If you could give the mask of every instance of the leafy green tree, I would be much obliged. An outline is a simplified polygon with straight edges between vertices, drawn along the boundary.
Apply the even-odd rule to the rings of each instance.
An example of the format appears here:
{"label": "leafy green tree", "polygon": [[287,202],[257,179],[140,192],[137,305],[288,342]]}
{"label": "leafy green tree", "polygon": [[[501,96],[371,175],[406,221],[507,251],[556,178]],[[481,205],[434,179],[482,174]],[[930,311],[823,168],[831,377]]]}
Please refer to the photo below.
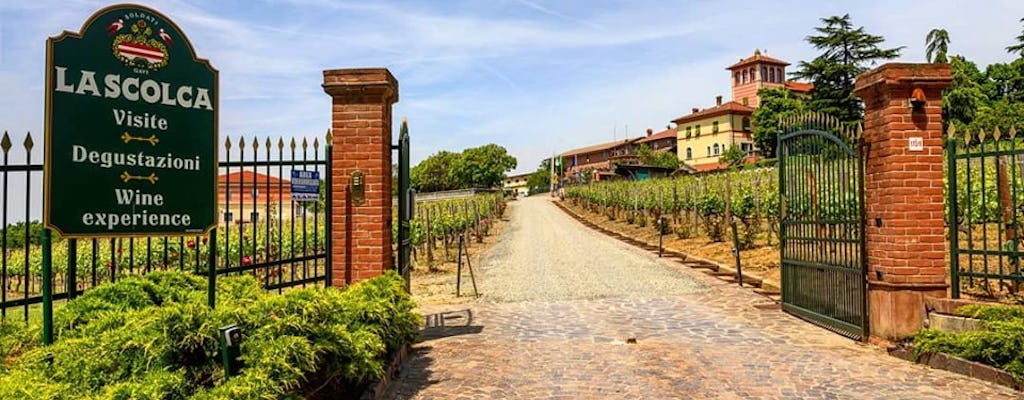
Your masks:
{"label": "leafy green tree", "polygon": [[456,189],[458,185],[450,179],[449,173],[453,165],[460,158],[460,154],[446,151],[439,151],[439,152],[425,159],[410,170],[410,179],[413,187],[419,192],[431,192]]}
{"label": "leafy green tree", "polygon": [[548,162],[546,159],[535,172],[531,174],[527,181],[528,188],[530,193],[538,193],[550,191],[551,175],[550,167],[548,167]]}
{"label": "leafy green tree", "polygon": [[1024,101],[1024,58],[1020,58],[1009,63],[998,63],[989,65],[985,70],[985,78],[984,89],[985,93],[991,100],[995,101],[1004,99],[1013,102]]}
{"label": "leafy green tree", "polygon": [[645,144],[641,144],[638,148],[636,153],[642,165],[678,169],[680,163],[677,154],[672,152],[655,152],[650,147]]}
{"label": "leafy green tree", "polygon": [[929,62],[940,63],[948,63],[947,59],[948,45],[950,41],[948,33],[945,29],[940,29],[937,28],[930,30],[926,37],[926,57]]}
{"label": "leafy green tree", "polygon": [[483,187],[491,187],[500,186],[506,173],[516,168],[517,164],[516,158],[508,154],[505,148],[496,144],[489,144],[479,147],[469,148],[463,151],[460,156],[453,161],[448,172],[448,180],[458,188]]}
{"label": "leafy green tree", "polygon": [[950,58],[950,66],[952,78],[951,84],[943,93],[943,121],[945,125],[954,124],[961,130],[967,127],[974,120],[979,107],[990,102],[985,94],[982,86],[985,81],[985,75],[981,73],[976,64],[961,56],[955,55]]}
{"label": "leafy green tree", "polygon": [[869,34],[861,27],[854,28],[850,20],[850,15],[822,18],[823,26],[814,29],[820,34],[808,36],[806,40],[823,53],[811,61],[801,61],[794,76],[811,81],[814,85],[811,95],[810,108],[817,111],[826,113],[847,122],[857,121],[862,118],[862,104],[853,92],[856,76],[878,61],[892,59],[898,57],[902,47],[886,49],[879,47],[884,41],[884,37]]}
{"label": "leafy green tree", "polygon": [[[1006,47],[1007,52],[1014,54],[1018,54],[1022,57],[1024,57],[1024,30],[1022,30],[1022,33],[1016,37],[1016,44]],[[1024,23],[1024,17],[1019,21]]]}
{"label": "leafy green tree", "polygon": [[755,144],[761,149],[766,158],[775,158],[777,139],[781,131],[779,124],[780,118],[786,118],[794,116],[806,110],[806,106],[804,100],[785,88],[765,88],[758,91],[759,105],[752,114],[751,122]]}
{"label": "leafy green tree", "polygon": [[744,152],[740,146],[734,144],[727,149],[720,157],[720,162],[726,163],[731,167],[741,165],[746,157],[746,152]]}

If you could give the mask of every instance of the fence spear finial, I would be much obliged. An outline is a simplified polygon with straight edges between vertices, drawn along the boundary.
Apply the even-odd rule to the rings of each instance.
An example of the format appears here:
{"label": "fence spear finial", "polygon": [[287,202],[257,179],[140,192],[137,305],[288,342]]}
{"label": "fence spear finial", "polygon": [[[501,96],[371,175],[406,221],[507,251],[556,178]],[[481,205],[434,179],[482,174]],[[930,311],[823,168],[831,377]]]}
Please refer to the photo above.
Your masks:
{"label": "fence spear finial", "polygon": [[1016,133],[1015,126],[1011,126],[1009,131],[1008,134],[1011,139],[1014,139],[1016,135]]}
{"label": "fence spear finial", "polygon": [[1001,138],[1001,131],[998,126],[994,128],[993,138],[997,141]]}
{"label": "fence spear finial", "polygon": [[26,138],[24,142],[24,146],[29,152],[34,147],[34,143],[30,132],[26,132]]}
{"label": "fence spear finial", "polygon": [[225,141],[225,148],[229,150],[230,149],[232,145],[231,143],[230,136],[228,136]]}
{"label": "fence spear finial", "polygon": [[9,135],[7,131],[5,131],[2,140],[0,140],[0,147],[3,151],[5,155],[5,157],[12,145]]}
{"label": "fence spear finial", "polygon": [[301,143],[301,147],[303,151],[307,150],[308,146],[307,138],[303,137]]}
{"label": "fence spear finial", "polygon": [[318,150],[319,146],[319,139],[318,137],[314,137],[312,145],[315,154]]}
{"label": "fence spear finial", "polygon": [[244,149],[245,145],[245,143],[244,136],[240,135],[239,142],[238,141],[240,150],[241,149]]}
{"label": "fence spear finial", "polygon": [[325,137],[326,137],[326,142],[324,142],[328,145],[331,145],[333,140],[333,136],[332,131],[331,129],[327,129]]}

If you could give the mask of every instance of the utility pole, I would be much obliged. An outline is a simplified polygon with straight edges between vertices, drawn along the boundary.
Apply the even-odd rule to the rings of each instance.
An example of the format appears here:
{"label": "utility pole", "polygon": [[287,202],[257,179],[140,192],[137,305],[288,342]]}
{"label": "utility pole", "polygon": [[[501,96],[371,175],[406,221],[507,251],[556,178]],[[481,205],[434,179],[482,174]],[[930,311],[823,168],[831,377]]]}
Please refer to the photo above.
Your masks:
{"label": "utility pole", "polygon": [[555,157],[553,152],[552,156],[549,161],[550,173],[550,194],[553,198],[555,194],[555,167],[554,169]]}

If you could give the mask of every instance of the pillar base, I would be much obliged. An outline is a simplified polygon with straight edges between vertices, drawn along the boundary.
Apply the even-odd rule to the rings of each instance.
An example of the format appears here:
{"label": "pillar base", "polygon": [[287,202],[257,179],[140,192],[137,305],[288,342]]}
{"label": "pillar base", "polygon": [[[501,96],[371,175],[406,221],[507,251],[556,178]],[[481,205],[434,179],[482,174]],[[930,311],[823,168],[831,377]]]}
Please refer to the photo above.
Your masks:
{"label": "pillar base", "polygon": [[925,298],[931,297],[946,298],[948,285],[944,284],[892,283],[881,281],[869,281],[868,292],[868,304],[870,335],[884,340],[896,342],[916,334],[923,327],[926,316]]}

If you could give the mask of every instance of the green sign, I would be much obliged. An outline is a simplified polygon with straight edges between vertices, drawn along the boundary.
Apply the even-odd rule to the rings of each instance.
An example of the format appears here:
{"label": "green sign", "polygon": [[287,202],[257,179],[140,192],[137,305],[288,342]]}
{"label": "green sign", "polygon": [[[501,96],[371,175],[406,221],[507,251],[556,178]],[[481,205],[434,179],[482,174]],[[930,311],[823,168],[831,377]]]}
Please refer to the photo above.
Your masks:
{"label": "green sign", "polygon": [[174,22],[155,10],[136,5],[115,5],[98,11],[85,22],[79,33],[66,32],[47,40],[44,195],[44,223],[65,237],[203,234],[216,226],[217,176],[218,73],[207,60],[197,58],[189,40]]}

